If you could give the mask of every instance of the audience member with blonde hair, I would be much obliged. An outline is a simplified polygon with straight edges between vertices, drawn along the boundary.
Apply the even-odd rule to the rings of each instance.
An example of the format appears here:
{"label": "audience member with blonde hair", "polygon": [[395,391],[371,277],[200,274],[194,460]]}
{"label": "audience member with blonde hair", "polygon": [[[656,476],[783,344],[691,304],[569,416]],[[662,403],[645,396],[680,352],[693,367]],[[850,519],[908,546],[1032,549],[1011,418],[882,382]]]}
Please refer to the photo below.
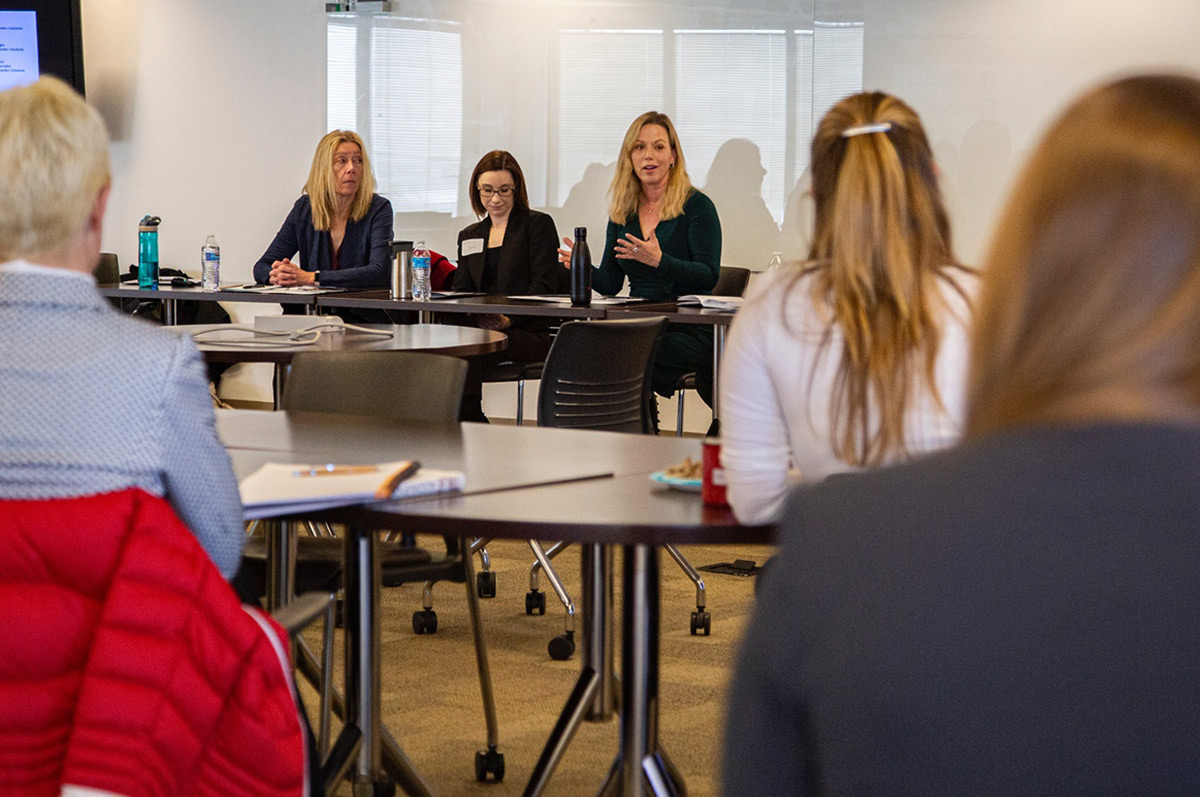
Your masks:
{"label": "audience member with blonde hair", "polygon": [[972,336],[964,443],[916,462],[798,490],[785,511],[781,551],[761,590],[732,687],[724,770],[726,794],[901,792],[918,794],[1191,793],[1200,791],[1200,704],[1195,687],[1200,618],[1200,489],[1200,114],[1200,80],[1154,74],[1122,79],[1086,93],[1049,129],[1015,187],[986,261]]}
{"label": "audience member with blonde hair", "polygon": [[762,274],[732,328],[722,367],[723,460],[732,508],[743,523],[760,523],[776,518],[791,483],[820,480],[831,473],[897,461],[952,444],[960,433],[966,365],[967,271],[956,262],[929,143],[917,113],[896,97],[878,92],[850,96],[835,105],[821,121],[812,145],[815,234],[808,261]]}
{"label": "audience member with blonde hair", "polygon": [[[646,111],[632,122],[623,139],[610,189],[609,219],[601,260],[593,275],[593,290],[606,295],[618,294],[629,279],[629,295],[654,301],[668,301],[683,295],[709,293],[719,277],[721,250],[721,227],[715,206],[707,196],[691,185],[678,135],[667,114]],[[659,395],[670,398],[681,375],[695,372],[697,391],[707,403],[712,404],[712,329],[706,325],[671,324],[663,336],[652,373],[653,390]],[[559,249],[560,261],[567,265],[573,240],[564,238],[567,248]]]}
{"label": "audience member with blonde hair", "polygon": [[[254,266],[254,277],[259,283],[286,286],[315,285],[352,288],[385,287],[390,279],[390,249],[394,219],[390,202],[375,193],[375,180],[363,140],[353,131],[334,130],[324,136],[317,146],[303,192],[267,250]],[[300,264],[291,261],[298,251]]]}
{"label": "audience member with blonde hair", "polygon": [[32,84],[0,93],[0,238],[0,375],[0,499],[29,499],[72,497],[137,487],[168,499],[227,579],[237,571],[244,538],[238,487],[227,455],[217,436],[203,363],[190,338],[120,315],[98,292],[92,272],[99,260],[102,223],[111,186],[107,135],[98,113],[61,80],[45,77]]}

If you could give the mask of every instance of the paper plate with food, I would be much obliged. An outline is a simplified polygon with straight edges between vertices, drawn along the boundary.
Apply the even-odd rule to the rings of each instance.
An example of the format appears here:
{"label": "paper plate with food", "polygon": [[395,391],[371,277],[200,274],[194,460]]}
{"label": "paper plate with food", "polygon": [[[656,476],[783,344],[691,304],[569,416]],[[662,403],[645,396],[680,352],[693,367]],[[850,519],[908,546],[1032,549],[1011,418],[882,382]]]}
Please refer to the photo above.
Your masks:
{"label": "paper plate with food", "polygon": [[656,472],[650,475],[651,480],[674,489],[690,492],[700,492],[702,484],[702,462],[688,457],[683,462]]}

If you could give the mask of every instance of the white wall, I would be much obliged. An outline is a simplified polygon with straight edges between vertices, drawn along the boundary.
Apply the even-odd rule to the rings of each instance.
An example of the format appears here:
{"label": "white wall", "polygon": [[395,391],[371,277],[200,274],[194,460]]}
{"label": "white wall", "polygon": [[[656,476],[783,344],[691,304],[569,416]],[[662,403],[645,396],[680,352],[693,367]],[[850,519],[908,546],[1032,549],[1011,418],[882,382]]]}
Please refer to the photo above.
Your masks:
{"label": "white wall", "polygon": [[[214,232],[222,246],[223,278],[248,281],[252,262],[260,255],[299,192],[315,143],[325,128],[325,17],[320,0],[84,0],[85,53],[90,99],[101,108],[113,136],[114,189],[103,244],[128,264],[135,256],[135,222],[147,212],[164,218],[160,239],[163,263],[195,271],[204,236]],[[1094,0],[816,0],[815,4],[735,1],[778,27],[780,15],[794,14],[801,25],[816,19],[865,21],[864,87],[888,90],[910,102],[925,119],[944,173],[960,255],[968,262],[978,262],[1008,186],[1039,134],[1069,98],[1085,87],[1118,73],[1149,68],[1200,71],[1200,4],[1192,0],[1145,0],[1135,3]],[[505,100],[503,92],[490,93],[485,107],[487,119],[530,119],[522,91]],[[261,368],[251,378],[231,379],[222,391],[232,397],[265,400],[269,393]],[[627,10],[659,21],[673,13],[696,15],[690,4],[646,1]],[[397,13],[421,15],[439,6],[431,0],[400,0]],[[508,39],[487,53],[492,60],[523,43]],[[479,14],[492,3],[467,3],[454,13]],[[579,0],[561,0],[554,9],[586,5]]]}
{"label": "white wall", "polygon": [[[322,2],[309,0],[83,0],[84,46],[88,94],[109,125],[114,180],[103,236],[103,249],[119,254],[123,270],[136,259],[136,223],[145,214],[161,215],[160,263],[198,273],[201,246],[207,234],[215,234],[222,249],[222,281],[250,281],[252,269],[301,190],[316,142],[325,131],[325,16]],[[227,396],[269,400],[269,372],[262,366],[230,374],[221,391]],[[272,305],[241,305],[259,312]]]}
{"label": "white wall", "polygon": [[[943,172],[960,257],[978,264],[1009,186],[1042,132],[1074,95],[1099,82],[1132,70],[1200,71],[1200,53],[1195,37],[1200,28],[1200,4],[1190,0],[1144,0],[1138,3],[1086,0],[871,0],[861,3],[865,23],[864,88],[889,90],[909,102],[923,116]],[[821,1],[817,8],[843,6],[851,3]]]}

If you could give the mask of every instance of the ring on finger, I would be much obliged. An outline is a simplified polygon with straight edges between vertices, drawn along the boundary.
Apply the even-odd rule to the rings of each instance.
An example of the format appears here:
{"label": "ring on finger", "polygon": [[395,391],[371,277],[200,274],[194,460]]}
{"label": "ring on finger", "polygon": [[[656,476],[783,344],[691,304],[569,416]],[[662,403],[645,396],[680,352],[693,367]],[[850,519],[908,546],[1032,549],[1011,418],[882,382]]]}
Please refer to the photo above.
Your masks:
{"label": "ring on finger", "polygon": [[635,244],[632,249],[632,250],[635,254],[639,249],[639,245],[637,245]]}

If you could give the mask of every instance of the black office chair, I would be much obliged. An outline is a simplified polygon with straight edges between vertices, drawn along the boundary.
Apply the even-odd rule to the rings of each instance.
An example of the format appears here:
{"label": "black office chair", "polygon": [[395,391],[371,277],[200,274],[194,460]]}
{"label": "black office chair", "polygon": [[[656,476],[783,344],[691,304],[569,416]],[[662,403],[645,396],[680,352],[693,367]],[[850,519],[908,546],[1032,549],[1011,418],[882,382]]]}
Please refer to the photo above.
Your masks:
{"label": "black office chair", "polygon": [[[722,266],[720,270],[718,280],[712,291],[711,295],[718,296],[743,296],[751,273],[748,269],[738,267]],[[696,386],[696,372],[691,372],[683,375],[677,380],[674,386],[678,396],[677,403],[677,415],[676,436],[683,436],[685,398],[685,390],[694,390]]]}
{"label": "black office chair", "polygon": [[[662,318],[627,320],[570,322],[563,324],[547,357],[539,391],[538,422],[540,426],[600,430],[631,433],[655,434],[651,375],[661,336],[668,322]],[[568,659],[574,652],[574,605],[549,561],[567,546],[560,542],[545,550],[539,542],[531,540],[530,545],[537,559],[530,572],[530,590],[526,597],[526,613],[545,614],[545,595],[538,587],[538,570],[544,570],[548,581],[567,612],[565,632],[551,639],[548,648],[551,657],[557,660]],[[703,583],[698,574],[673,546],[665,546],[671,555],[698,585],[698,611],[703,612]]]}
{"label": "black office chair", "polygon": [[[434,426],[456,426],[466,376],[467,362],[453,357],[415,352],[311,352],[295,355],[282,399],[282,410],[363,415],[397,421],[415,421]],[[504,757],[498,750],[498,734],[490,672],[482,629],[477,620],[479,613],[466,543],[455,538],[446,538],[445,554],[436,554],[407,542],[382,541],[379,554],[382,585],[392,587],[415,582],[425,582],[423,610],[414,613],[413,624],[416,633],[436,632],[437,618],[432,610],[431,593],[432,581],[451,581],[466,584],[487,728],[487,749],[476,754],[475,775],[482,782],[492,775],[497,782],[504,778]],[[297,589],[311,589],[314,583],[336,590],[341,584],[342,539],[324,535],[298,539],[295,580]],[[243,567],[262,568],[265,585],[265,545],[252,539],[243,555]]]}

